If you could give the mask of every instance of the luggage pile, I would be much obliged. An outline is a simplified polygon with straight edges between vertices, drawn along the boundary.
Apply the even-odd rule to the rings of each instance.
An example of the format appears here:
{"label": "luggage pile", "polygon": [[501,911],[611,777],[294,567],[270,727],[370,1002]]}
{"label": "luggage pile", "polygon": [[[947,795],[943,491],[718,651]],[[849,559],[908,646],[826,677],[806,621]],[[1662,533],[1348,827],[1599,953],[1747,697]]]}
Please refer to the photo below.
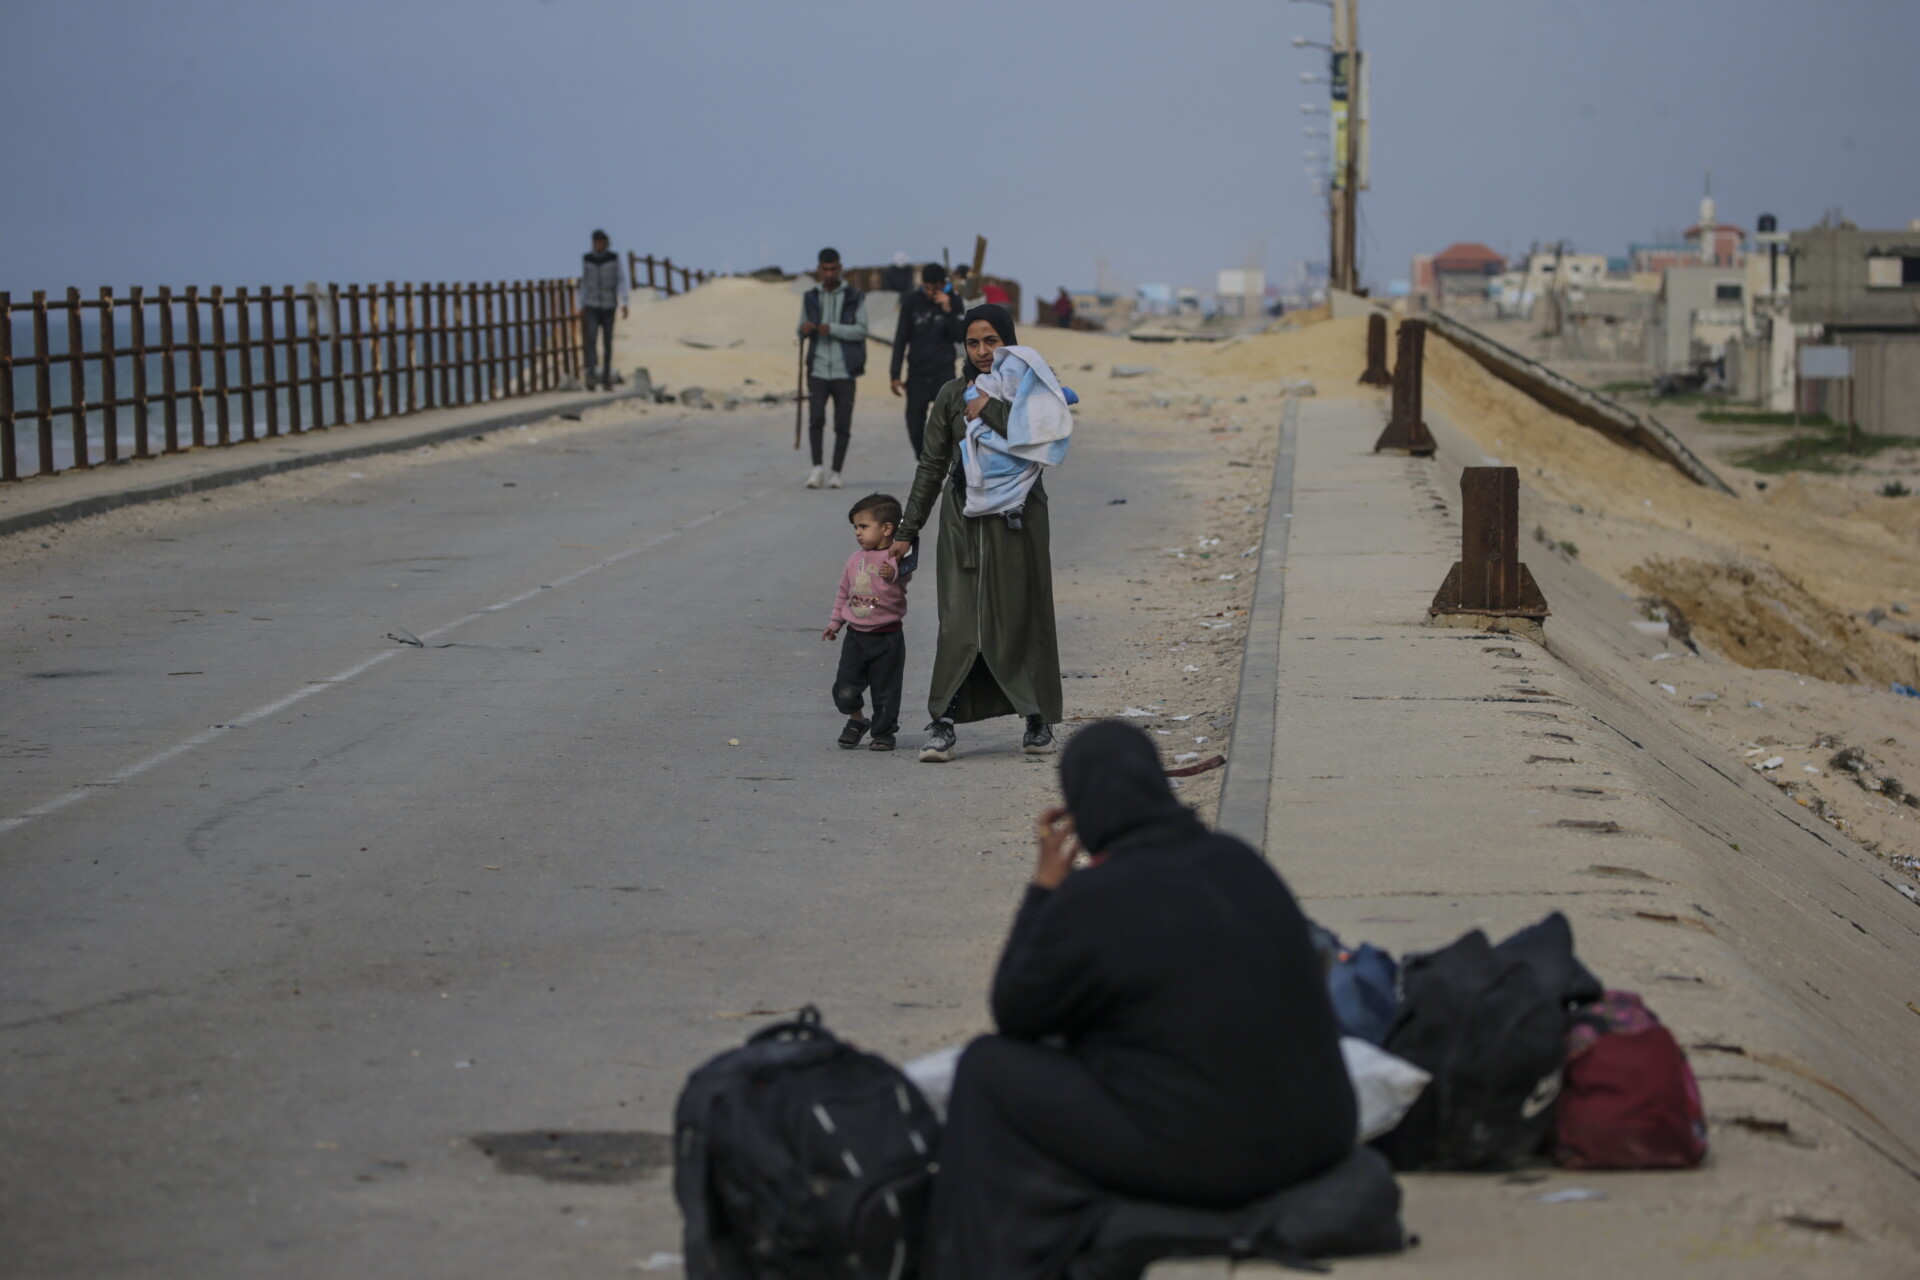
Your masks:
{"label": "luggage pile", "polygon": [[[1134,1280],[1156,1259],[1178,1257],[1266,1258],[1306,1268],[1325,1258],[1398,1251],[1407,1244],[1395,1171],[1501,1171],[1548,1159],[1579,1170],[1696,1168],[1707,1153],[1706,1128],[1698,1087],[1676,1039],[1634,993],[1608,990],[1575,956],[1570,924],[1556,912],[1495,945],[1478,929],[1439,950],[1397,961],[1376,946],[1347,949],[1326,930],[1315,930],[1361,1119],[1354,1152],[1327,1172],[1234,1213],[1113,1199],[1100,1210],[1067,1280]],[[675,1192],[685,1219],[686,1275],[692,1280],[908,1280],[918,1272],[943,1109],[958,1052],[950,1049],[899,1069],[836,1038],[810,1006],[797,1020],[768,1028],[693,1073],[676,1108]]]}
{"label": "luggage pile", "polygon": [[1635,993],[1607,990],[1574,954],[1571,925],[1557,912],[1496,945],[1477,929],[1438,951],[1409,957],[1402,968],[1376,947],[1348,950],[1322,929],[1317,938],[1328,966],[1329,991],[1344,1031],[1425,1072],[1431,1079],[1402,1118],[1372,1143],[1400,1171],[1498,1171],[1547,1157],[1564,1167],[1587,1170],[1692,1168],[1707,1154],[1706,1125],[1698,1088],[1681,1047]]}

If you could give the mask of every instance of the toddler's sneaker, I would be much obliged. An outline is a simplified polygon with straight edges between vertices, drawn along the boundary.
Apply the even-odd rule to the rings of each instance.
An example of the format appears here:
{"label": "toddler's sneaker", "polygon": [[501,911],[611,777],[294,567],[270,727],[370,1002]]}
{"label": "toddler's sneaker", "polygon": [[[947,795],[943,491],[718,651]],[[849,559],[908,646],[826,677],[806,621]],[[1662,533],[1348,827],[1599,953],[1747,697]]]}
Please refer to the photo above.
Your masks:
{"label": "toddler's sneaker", "polygon": [[1030,716],[1027,720],[1027,727],[1022,739],[1022,751],[1030,755],[1038,755],[1051,753],[1056,745],[1052,729],[1039,716]]}
{"label": "toddler's sneaker", "polygon": [[896,739],[893,733],[876,733],[872,738],[869,744],[869,750],[879,752],[890,752],[896,749]]}
{"label": "toddler's sneaker", "polygon": [[836,470],[830,473],[827,480],[827,487],[831,489],[840,489],[842,486],[842,478],[840,472]]}
{"label": "toddler's sneaker", "polygon": [[815,466],[806,479],[805,486],[811,489],[820,489],[824,482],[825,472],[823,467]]}
{"label": "toddler's sneaker", "polygon": [[849,750],[856,749],[868,731],[869,721],[849,718],[837,740],[840,747]]}
{"label": "toddler's sneaker", "polygon": [[954,726],[950,721],[940,720],[930,726],[930,734],[921,751],[919,758],[921,762],[946,762],[953,759],[957,738]]}

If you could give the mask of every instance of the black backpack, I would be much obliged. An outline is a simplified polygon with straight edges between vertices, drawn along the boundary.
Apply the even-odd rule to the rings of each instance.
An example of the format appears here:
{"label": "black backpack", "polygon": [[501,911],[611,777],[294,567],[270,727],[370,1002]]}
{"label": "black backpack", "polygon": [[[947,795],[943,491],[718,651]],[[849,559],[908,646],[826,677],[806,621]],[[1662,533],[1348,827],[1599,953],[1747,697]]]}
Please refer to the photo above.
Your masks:
{"label": "black backpack", "polygon": [[1410,958],[1402,971],[1402,1003],[1383,1048],[1431,1073],[1432,1080],[1400,1124],[1374,1142],[1398,1170],[1501,1170],[1515,1167],[1543,1148],[1553,1134],[1567,1020],[1564,1002],[1529,960],[1493,947],[1483,932],[1476,929],[1440,951]]}
{"label": "black backpack", "polygon": [[840,1041],[822,1026],[818,1010],[808,1005],[796,1020],[765,1028],[742,1047],[720,1055],[691,1074],[676,1106],[674,1190],[684,1219],[685,1272],[690,1280],[900,1280],[917,1274],[940,1124],[919,1090],[892,1064]]}
{"label": "black backpack", "polygon": [[1267,1259],[1301,1270],[1325,1270],[1312,1264],[1318,1259],[1399,1252],[1408,1242],[1400,1217],[1401,1191],[1384,1157],[1363,1145],[1323,1173],[1236,1211],[1222,1211],[1122,1200],[1107,1205],[1089,1241],[1067,1269],[1067,1280],[1138,1280],[1154,1261],[1171,1258]]}

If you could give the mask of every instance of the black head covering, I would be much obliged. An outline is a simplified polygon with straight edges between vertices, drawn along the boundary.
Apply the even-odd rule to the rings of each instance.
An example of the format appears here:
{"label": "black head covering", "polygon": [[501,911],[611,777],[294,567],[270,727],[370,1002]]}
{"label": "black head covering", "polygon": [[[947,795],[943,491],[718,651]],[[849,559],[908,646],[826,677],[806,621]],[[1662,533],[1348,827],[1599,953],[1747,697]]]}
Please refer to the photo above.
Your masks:
{"label": "black head covering", "polygon": [[1141,730],[1121,722],[1109,720],[1095,723],[1075,734],[1062,755],[1060,770],[1063,795],[1082,845],[1092,854],[1107,852],[1118,840],[1150,828],[1166,829],[1167,835],[1197,833],[1203,829],[1193,811],[1173,797],[1155,744]]}
{"label": "black head covering", "polygon": [[998,304],[984,303],[970,309],[964,314],[963,336],[974,322],[983,320],[991,324],[999,336],[1003,345],[1018,345],[1014,318],[1006,308]]}

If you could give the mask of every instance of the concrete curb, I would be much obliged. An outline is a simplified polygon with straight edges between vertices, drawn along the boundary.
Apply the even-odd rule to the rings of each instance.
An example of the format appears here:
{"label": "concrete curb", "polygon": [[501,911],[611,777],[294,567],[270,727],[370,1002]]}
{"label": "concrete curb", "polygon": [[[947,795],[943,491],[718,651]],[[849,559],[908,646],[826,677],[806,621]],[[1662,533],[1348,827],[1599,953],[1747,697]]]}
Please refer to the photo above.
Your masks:
{"label": "concrete curb", "polygon": [[1264,849],[1277,730],[1277,688],[1281,623],[1285,599],[1285,574],[1293,501],[1293,481],[1299,399],[1289,396],[1283,416],[1270,493],[1269,510],[1256,567],[1255,595],[1247,623],[1229,755],[1215,827],[1236,834],[1258,849]]}
{"label": "concrete curb", "polygon": [[[567,399],[531,398],[515,402],[521,407],[488,416],[472,416],[476,410],[497,407],[489,405],[425,411],[405,430],[407,419],[349,426],[274,438],[278,443],[302,443],[323,435],[339,444],[311,446],[311,451],[269,459],[245,460],[244,445],[215,447],[175,456],[200,458],[231,453],[238,455],[232,465],[177,478],[87,495],[0,517],[0,537],[46,525],[65,523],[124,507],[247,482],[273,474],[409,448],[526,425],[551,417],[635,398],[639,393],[631,391],[613,395],[577,395]],[[167,458],[131,461],[124,466],[137,467],[148,461],[166,463]],[[97,467],[79,475],[99,475]]]}

